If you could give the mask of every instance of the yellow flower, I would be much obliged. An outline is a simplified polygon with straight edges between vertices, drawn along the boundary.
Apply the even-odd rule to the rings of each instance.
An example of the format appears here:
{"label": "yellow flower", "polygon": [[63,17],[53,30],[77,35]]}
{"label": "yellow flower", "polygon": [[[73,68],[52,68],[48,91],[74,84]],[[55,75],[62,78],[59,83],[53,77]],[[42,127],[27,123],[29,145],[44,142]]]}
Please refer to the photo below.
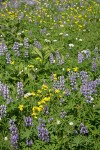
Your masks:
{"label": "yellow flower", "polygon": [[74,67],[76,68],[73,68],[74,72],[77,72],[78,71],[78,67]]}
{"label": "yellow flower", "polygon": [[50,101],[50,97],[46,97],[42,100],[45,101]]}
{"label": "yellow flower", "polygon": [[48,88],[49,87],[45,84],[43,84],[42,87],[43,90],[47,90]]}
{"label": "yellow flower", "polygon": [[35,105],[32,109],[33,113],[35,110],[38,110],[38,107],[36,106]]}
{"label": "yellow flower", "polygon": [[67,72],[68,72],[72,69],[69,68],[67,68]]}
{"label": "yellow flower", "polygon": [[11,61],[10,64],[14,65],[14,61]]}
{"label": "yellow flower", "polygon": [[39,100],[38,105],[41,105],[41,101],[40,102]]}
{"label": "yellow flower", "polygon": [[33,92],[30,94],[33,96],[35,96],[35,93]]}
{"label": "yellow flower", "polygon": [[55,92],[56,93],[60,93],[60,90],[56,89]]}
{"label": "yellow flower", "polygon": [[37,113],[33,112],[32,115],[34,118],[37,118]]}
{"label": "yellow flower", "polygon": [[37,90],[37,93],[41,93],[42,91],[41,90]]}
{"label": "yellow flower", "polygon": [[28,65],[28,68],[33,68],[35,66],[32,65]]}
{"label": "yellow flower", "polygon": [[19,111],[22,111],[24,106],[23,105],[19,105],[19,107],[17,107],[21,110]]}

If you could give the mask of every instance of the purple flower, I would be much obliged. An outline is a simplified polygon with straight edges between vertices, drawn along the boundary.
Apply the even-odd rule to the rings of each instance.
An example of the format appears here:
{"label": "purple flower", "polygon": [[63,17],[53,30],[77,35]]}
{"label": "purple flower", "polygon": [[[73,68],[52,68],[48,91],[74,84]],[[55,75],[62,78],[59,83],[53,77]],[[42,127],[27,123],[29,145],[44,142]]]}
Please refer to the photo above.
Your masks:
{"label": "purple flower", "polygon": [[51,52],[50,57],[50,64],[54,64],[55,62],[53,54]]}
{"label": "purple flower", "polygon": [[27,39],[25,36],[24,41],[24,45],[27,50],[29,47],[28,37]]}
{"label": "purple flower", "polygon": [[87,127],[85,127],[81,122],[80,127],[80,134],[87,135],[88,134],[88,130]]}
{"label": "purple flower", "polygon": [[25,117],[24,121],[25,119],[25,126],[33,126],[32,119],[29,115],[28,117]]}
{"label": "purple flower", "polygon": [[11,136],[10,137],[12,149],[16,149],[17,150],[18,148],[18,142],[19,138],[17,126],[16,127],[15,121],[14,121],[10,119],[9,124],[10,125],[9,129],[11,133]]}
{"label": "purple flower", "polygon": [[43,141],[45,142],[49,142],[50,140],[49,134],[47,129],[43,126],[46,126],[43,124],[39,124],[38,129],[38,138]]}
{"label": "purple flower", "polygon": [[6,53],[6,60],[7,64],[10,64],[11,60],[10,55],[9,53]]}
{"label": "purple flower", "polygon": [[6,105],[1,105],[0,108],[0,118],[2,118],[6,116]]}
{"label": "purple flower", "polygon": [[20,46],[18,42],[14,42],[13,49],[15,51],[15,55],[18,56],[20,56],[20,51],[19,50]]}
{"label": "purple flower", "polygon": [[78,63],[82,63],[84,59],[84,55],[80,52],[78,54]]}
{"label": "purple flower", "polygon": [[23,86],[22,82],[18,82],[17,85],[17,93],[18,97],[16,98],[22,97],[24,94],[23,90]]}
{"label": "purple flower", "polygon": [[26,145],[29,146],[29,147],[33,145],[33,140],[31,139],[32,140],[27,139],[26,141]]}

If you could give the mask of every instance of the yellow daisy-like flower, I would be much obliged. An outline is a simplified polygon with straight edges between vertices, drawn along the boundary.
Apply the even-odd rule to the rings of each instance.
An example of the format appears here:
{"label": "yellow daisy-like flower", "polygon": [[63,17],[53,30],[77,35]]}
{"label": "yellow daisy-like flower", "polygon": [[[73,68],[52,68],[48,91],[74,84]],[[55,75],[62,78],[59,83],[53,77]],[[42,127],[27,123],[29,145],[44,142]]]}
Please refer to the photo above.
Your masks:
{"label": "yellow daisy-like flower", "polygon": [[10,64],[14,65],[14,61],[11,61]]}
{"label": "yellow daisy-like flower", "polygon": [[56,89],[55,92],[56,93],[60,93],[60,90]]}
{"label": "yellow daisy-like flower", "polygon": [[43,90],[47,90],[48,88],[49,87],[45,84],[43,84],[42,87]]}
{"label": "yellow daisy-like flower", "polygon": [[39,100],[38,105],[41,105],[42,102],[40,101]]}
{"label": "yellow daisy-like flower", "polygon": [[42,91],[41,90],[37,90],[37,93],[41,93]]}
{"label": "yellow daisy-like flower", "polygon": [[36,95],[35,92],[32,92],[31,95],[34,96]]}
{"label": "yellow daisy-like flower", "polygon": [[33,112],[32,115],[34,118],[37,118],[37,113]]}
{"label": "yellow daisy-like flower", "polygon": [[35,66],[33,65],[28,65],[28,68],[33,68]]}
{"label": "yellow daisy-like flower", "polygon": [[74,72],[77,72],[78,71],[78,67],[74,67],[76,68],[73,68]]}
{"label": "yellow daisy-like flower", "polygon": [[37,105],[36,107],[35,105],[32,109],[33,113],[36,109],[37,112],[38,108]]}
{"label": "yellow daisy-like flower", "polygon": [[67,68],[67,72],[68,72],[72,69],[69,68]]}
{"label": "yellow daisy-like flower", "polygon": [[21,110],[19,111],[22,111],[24,106],[23,105],[19,105],[19,107],[17,107]]}

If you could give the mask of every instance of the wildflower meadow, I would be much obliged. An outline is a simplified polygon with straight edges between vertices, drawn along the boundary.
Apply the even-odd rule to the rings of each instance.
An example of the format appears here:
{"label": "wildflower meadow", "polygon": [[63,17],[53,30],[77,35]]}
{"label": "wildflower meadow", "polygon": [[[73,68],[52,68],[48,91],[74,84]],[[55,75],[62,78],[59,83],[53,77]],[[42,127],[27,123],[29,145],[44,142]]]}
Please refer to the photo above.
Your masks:
{"label": "wildflower meadow", "polygon": [[0,3],[0,150],[100,150],[100,1],[98,0],[7,0],[3,1],[1,0]]}

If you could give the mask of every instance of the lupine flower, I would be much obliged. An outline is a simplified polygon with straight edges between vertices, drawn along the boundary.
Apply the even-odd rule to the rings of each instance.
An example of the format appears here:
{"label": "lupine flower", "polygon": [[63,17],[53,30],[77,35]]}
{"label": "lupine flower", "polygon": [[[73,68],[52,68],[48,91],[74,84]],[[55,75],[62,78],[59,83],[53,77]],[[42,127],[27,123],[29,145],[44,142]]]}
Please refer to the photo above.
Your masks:
{"label": "lupine flower", "polygon": [[27,50],[29,47],[28,38],[25,37],[24,40],[24,45]]}
{"label": "lupine flower", "polygon": [[65,111],[61,111],[60,114],[60,118],[68,117],[66,115],[66,112]]}
{"label": "lupine flower", "polygon": [[27,139],[26,141],[26,145],[29,146],[29,147],[33,145],[33,140],[31,139],[32,140]]}
{"label": "lupine flower", "polygon": [[82,63],[84,59],[84,55],[80,52],[78,54],[78,63]]}
{"label": "lupine flower", "polygon": [[39,49],[42,49],[42,44],[41,46],[40,42],[35,39],[34,42],[34,46]]}
{"label": "lupine flower", "polygon": [[18,82],[17,85],[17,93],[18,97],[17,98],[24,96],[23,87],[23,86],[22,82]]}
{"label": "lupine flower", "polygon": [[49,106],[45,106],[44,109],[44,114],[48,115],[49,114],[48,107]]}
{"label": "lupine flower", "polygon": [[9,124],[10,125],[9,129],[11,133],[11,137],[10,135],[12,149],[16,149],[17,150],[18,148],[18,142],[19,138],[17,126],[16,127],[15,121],[14,121],[10,119]]}
{"label": "lupine flower", "polygon": [[86,71],[81,71],[80,73],[80,77],[83,85],[84,84],[87,83],[89,79],[89,76]]}
{"label": "lupine flower", "polygon": [[92,63],[92,71],[96,71],[97,67],[95,58],[93,58]]}
{"label": "lupine flower", "polygon": [[80,134],[87,135],[88,134],[88,130],[87,127],[85,127],[81,122],[80,127]]}
{"label": "lupine flower", "polygon": [[6,116],[6,105],[1,105],[0,108],[0,118],[2,118]]}
{"label": "lupine flower", "polygon": [[25,126],[33,126],[32,119],[29,115],[28,117],[25,117],[24,121],[25,119]]}
{"label": "lupine flower", "polygon": [[10,55],[9,53],[6,53],[6,63],[9,64],[10,64],[11,60]]}
{"label": "lupine flower", "polygon": [[9,96],[9,89],[7,85],[3,85],[2,93],[4,100],[8,100],[7,99]]}
{"label": "lupine flower", "polygon": [[14,42],[13,49],[15,51],[15,55],[18,56],[20,56],[20,51],[19,50],[20,46],[18,42]]}
{"label": "lupine flower", "polygon": [[56,54],[56,59],[58,60],[62,59],[61,58],[59,51],[57,49]]}
{"label": "lupine flower", "polygon": [[39,124],[38,129],[38,138],[43,141],[45,142],[49,142],[50,140],[49,134],[47,129],[46,129],[44,124]]}
{"label": "lupine flower", "polygon": [[50,123],[55,119],[53,118],[49,118],[48,121],[48,123]]}

